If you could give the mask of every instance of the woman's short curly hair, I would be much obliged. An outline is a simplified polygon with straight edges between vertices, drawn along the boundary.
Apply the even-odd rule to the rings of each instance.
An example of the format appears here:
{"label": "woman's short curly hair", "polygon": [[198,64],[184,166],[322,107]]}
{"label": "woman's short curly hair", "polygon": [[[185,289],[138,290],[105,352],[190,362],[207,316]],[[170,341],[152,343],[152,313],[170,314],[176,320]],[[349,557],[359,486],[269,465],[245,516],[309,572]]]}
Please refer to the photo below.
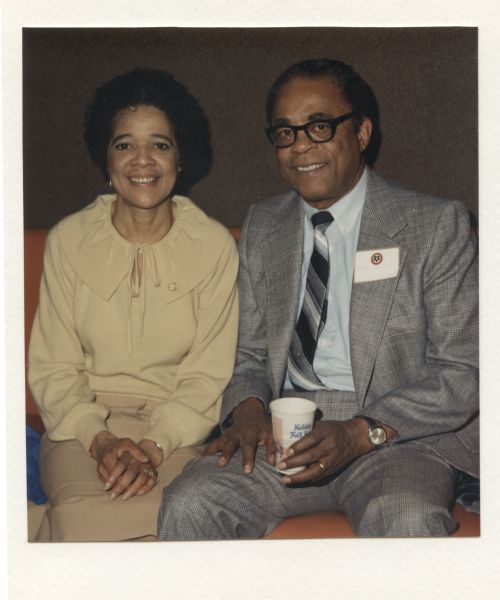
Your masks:
{"label": "woman's short curly hair", "polygon": [[174,190],[175,193],[187,193],[190,187],[208,174],[212,164],[212,156],[209,125],[201,107],[191,93],[169,73],[158,70],[137,68],[131,71],[116,77],[105,83],[97,89],[93,100],[86,110],[84,137],[91,159],[99,168],[105,179],[109,179],[107,164],[107,148],[112,135],[114,119],[118,112],[130,106],[146,105],[156,107],[166,115],[172,124],[179,149],[182,169]]}

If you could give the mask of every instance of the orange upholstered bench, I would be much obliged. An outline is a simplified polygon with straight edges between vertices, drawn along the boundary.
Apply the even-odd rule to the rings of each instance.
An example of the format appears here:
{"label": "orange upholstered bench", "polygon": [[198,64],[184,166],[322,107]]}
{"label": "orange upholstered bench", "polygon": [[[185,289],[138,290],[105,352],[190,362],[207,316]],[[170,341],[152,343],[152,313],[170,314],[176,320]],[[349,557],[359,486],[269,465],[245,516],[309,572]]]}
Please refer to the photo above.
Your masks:
{"label": "orange upholstered bench", "polygon": [[[356,537],[342,513],[326,512],[294,517],[287,519],[265,538],[267,539],[337,538]],[[24,238],[25,297],[25,337],[26,367],[27,369],[27,352],[31,328],[39,297],[39,287],[43,262],[43,250],[48,229],[26,228]],[[460,526],[453,535],[463,537],[471,537],[480,535],[480,519],[478,515],[466,512],[461,506],[456,505],[452,511]],[[26,382],[26,423],[40,433],[45,430],[37,407],[33,400],[29,388]],[[235,238],[239,239],[240,227],[231,227],[230,229]]]}
{"label": "orange upholstered bench", "polygon": [[[353,538],[357,537],[350,526],[344,514],[339,512],[322,512],[288,518],[269,534],[264,539],[294,539],[317,538]],[[451,512],[459,525],[458,529],[451,535],[454,537],[475,537],[480,535],[480,519],[478,514],[467,512],[461,505],[456,504]]]}

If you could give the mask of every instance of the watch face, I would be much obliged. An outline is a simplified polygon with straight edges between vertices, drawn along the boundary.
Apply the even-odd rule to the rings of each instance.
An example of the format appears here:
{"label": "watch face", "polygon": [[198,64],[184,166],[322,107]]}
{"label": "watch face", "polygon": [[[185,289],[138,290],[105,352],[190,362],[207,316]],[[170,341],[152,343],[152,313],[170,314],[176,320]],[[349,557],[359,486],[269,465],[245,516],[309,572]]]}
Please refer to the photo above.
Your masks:
{"label": "watch face", "polygon": [[369,435],[370,441],[377,446],[383,445],[386,441],[387,437],[385,430],[381,427],[370,428]]}

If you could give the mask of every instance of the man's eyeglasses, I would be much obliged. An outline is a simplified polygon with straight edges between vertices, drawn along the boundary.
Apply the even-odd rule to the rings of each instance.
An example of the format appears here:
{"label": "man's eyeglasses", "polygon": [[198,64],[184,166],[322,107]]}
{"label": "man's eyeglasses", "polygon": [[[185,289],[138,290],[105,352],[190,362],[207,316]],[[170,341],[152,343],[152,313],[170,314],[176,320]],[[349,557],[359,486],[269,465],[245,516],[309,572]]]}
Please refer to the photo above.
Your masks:
{"label": "man's eyeglasses", "polygon": [[333,119],[319,119],[313,120],[302,125],[281,125],[269,127],[265,130],[267,136],[270,142],[277,148],[284,148],[292,146],[296,140],[298,131],[304,131],[309,139],[316,143],[324,143],[330,141],[335,135],[337,126],[343,122],[353,117],[356,113],[352,112]]}

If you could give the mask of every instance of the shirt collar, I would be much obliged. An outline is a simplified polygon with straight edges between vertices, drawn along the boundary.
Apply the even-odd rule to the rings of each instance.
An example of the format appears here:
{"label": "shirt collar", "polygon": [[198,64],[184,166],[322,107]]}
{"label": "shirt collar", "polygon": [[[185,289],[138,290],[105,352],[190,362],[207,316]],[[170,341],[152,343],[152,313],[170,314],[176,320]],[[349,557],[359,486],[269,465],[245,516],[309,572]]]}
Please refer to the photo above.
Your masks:
{"label": "shirt collar", "polygon": [[188,199],[180,196],[174,196],[173,200],[176,209],[173,225],[167,234],[156,244],[137,244],[125,240],[113,226],[111,216],[115,195],[101,195],[89,206],[67,218],[57,227],[65,255],[71,267],[85,284],[105,300],[109,299],[131,271],[135,255],[139,249],[146,253],[145,258],[150,267],[147,274],[152,276],[153,285],[159,288],[159,293],[165,302],[170,302],[187,293],[210,273],[228,241],[230,235],[224,227],[217,225]]}
{"label": "shirt collar", "polygon": [[[326,210],[331,213],[334,218],[340,232],[345,236],[349,235],[356,225],[363,207],[367,183],[367,169],[365,168],[360,178],[352,190],[338,201]],[[313,215],[319,211],[310,205],[302,199],[305,213],[309,221]]]}

